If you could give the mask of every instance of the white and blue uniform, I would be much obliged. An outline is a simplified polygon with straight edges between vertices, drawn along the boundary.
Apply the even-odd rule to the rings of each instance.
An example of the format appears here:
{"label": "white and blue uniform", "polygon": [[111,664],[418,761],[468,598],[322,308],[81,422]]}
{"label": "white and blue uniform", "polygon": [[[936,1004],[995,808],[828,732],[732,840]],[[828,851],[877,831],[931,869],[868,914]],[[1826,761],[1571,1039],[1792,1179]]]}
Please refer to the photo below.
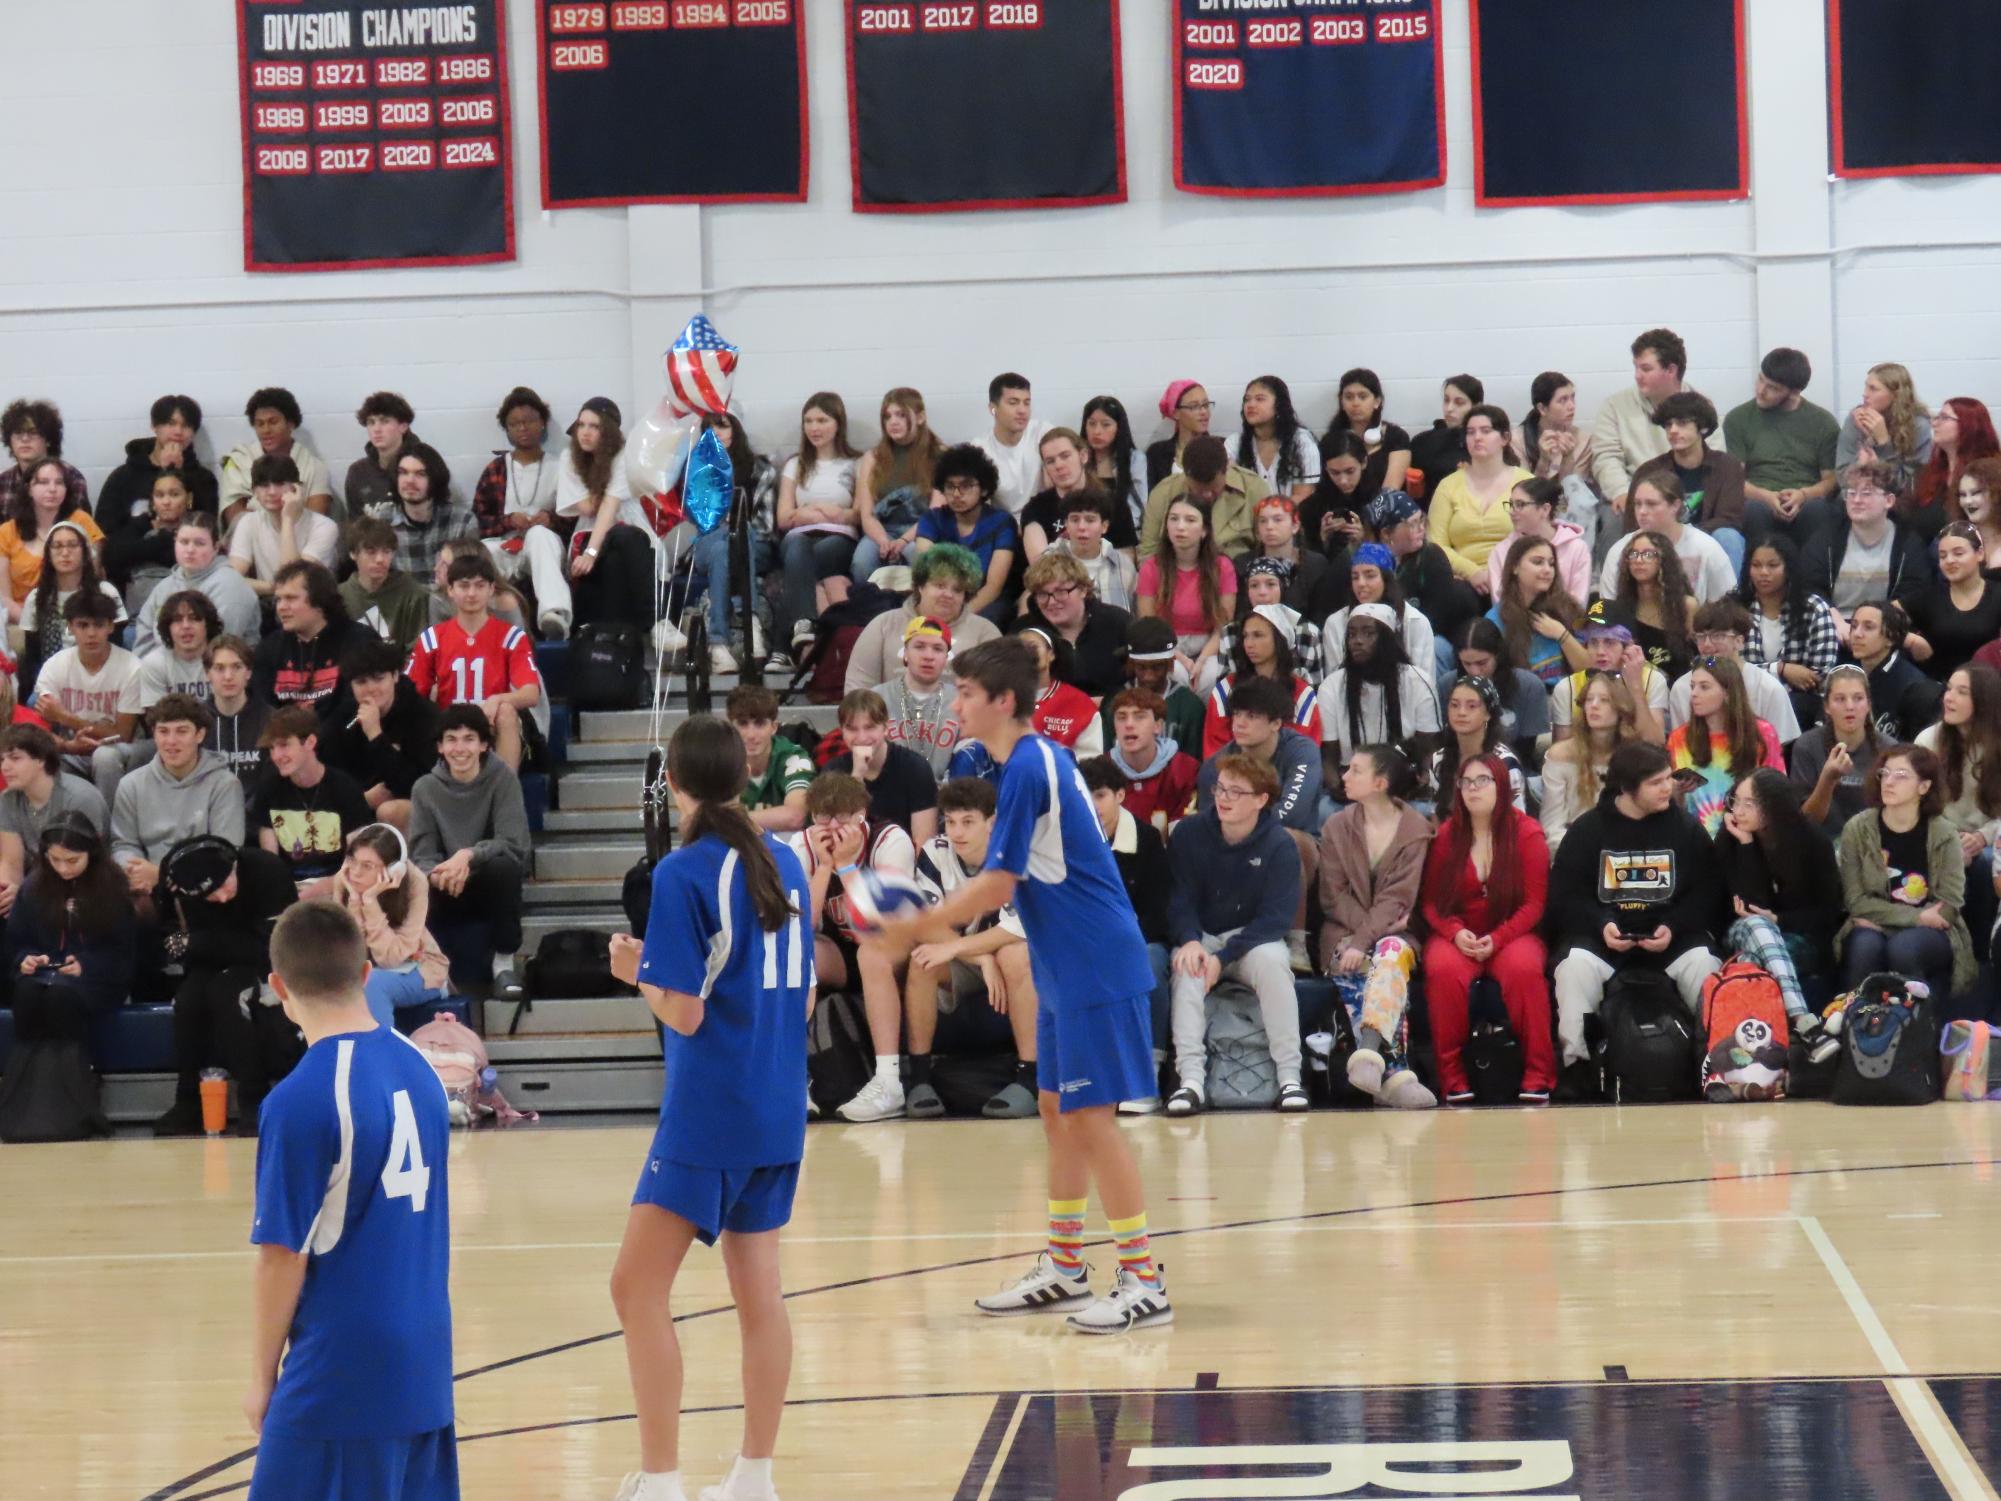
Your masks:
{"label": "white and blue uniform", "polygon": [[252,1243],[282,1246],[310,1257],[283,1363],[267,1413],[250,1490],[251,1501],[455,1501],[458,1495],[452,1383],[447,1158],[450,1128],[445,1090],[422,1052],[390,1028],[320,1039],[262,1104]]}
{"label": "white and blue uniform", "polygon": [[1027,937],[1038,1002],[1038,1088],[1056,1093],[1064,1111],[1152,1096],[1157,1087],[1151,1045],[1150,1007],[1154,981],[1140,929],[1081,775],[1067,749],[1037,734],[1023,735],[1000,770],[997,812],[985,867],[1017,877],[1013,904]]}
{"label": "white and blue uniform", "polygon": [[776,933],[761,928],[738,854],[713,834],[669,854],[655,867],[648,927],[638,976],[643,983],[703,999],[703,1020],[692,1036],[664,1032],[665,1084],[657,1133],[632,1201],[662,1208],[690,1222],[706,1245],[725,1231],[749,1234],[775,1229],[788,1222],[804,1145],[806,1077],[806,1000],[815,979],[809,891],[799,859],[784,843],[763,836],[795,912]]}

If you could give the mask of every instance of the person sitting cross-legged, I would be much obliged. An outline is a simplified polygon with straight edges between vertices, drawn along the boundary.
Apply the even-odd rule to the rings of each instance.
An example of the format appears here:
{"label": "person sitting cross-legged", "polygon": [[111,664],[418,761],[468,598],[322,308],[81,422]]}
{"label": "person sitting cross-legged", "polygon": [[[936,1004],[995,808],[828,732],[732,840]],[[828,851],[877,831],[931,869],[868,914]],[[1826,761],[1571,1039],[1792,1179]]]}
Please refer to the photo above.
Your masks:
{"label": "person sitting cross-legged", "polygon": [[446,574],[455,617],[425,631],[418,639],[405,672],[418,693],[445,708],[464,701],[476,706],[488,717],[496,755],[513,771],[520,770],[524,748],[540,735],[530,714],[542,700],[543,684],[528,634],[488,613],[500,578],[485,550],[469,550],[453,557]]}
{"label": "person sitting cross-legged", "polygon": [[1278,779],[1270,764],[1241,752],[1217,758],[1212,808],[1178,823],[1169,841],[1169,865],[1175,882],[1169,908],[1174,947],[1171,1021],[1175,1067],[1180,1083],[1166,1101],[1167,1114],[1185,1117],[1206,1104],[1206,1000],[1223,978],[1240,979],[1256,992],[1278,1081],[1277,1109],[1305,1111],[1298,1003],[1286,937],[1301,896],[1301,866],[1292,839],[1271,808],[1279,793]]}
{"label": "person sitting cross-legged", "polygon": [[490,969],[501,993],[519,987],[514,967],[521,942],[522,891],[532,860],[529,828],[520,780],[492,751],[492,729],[477,705],[462,702],[446,709],[440,721],[438,765],[412,787],[409,834],[410,858],[430,881],[430,923],[433,929],[484,922],[493,951]]}
{"label": "person sitting cross-legged", "polygon": [[[948,1028],[953,1049],[979,1047],[1010,1032],[1017,1060],[1013,1079],[983,1105],[982,1114],[991,1119],[1022,1119],[1036,1115],[1037,1007],[1025,935],[1011,906],[977,920],[951,940],[918,944],[910,953],[904,995],[910,1083],[905,1106],[912,1119],[942,1116],[945,1106],[931,1080],[932,1053],[940,1030],[941,990],[956,998]],[[950,896],[983,869],[998,799],[993,784],[981,778],[957,778],[942,785],[938,797],[945,832],[929,841],[917,856],[916,878],[937,901]]]}
{"label": "person sitting cross-legged", "polygon": [[1721,925],[1725,888],[1714,846],[1696,819],[1675,805],[1674,765],[1665,747],[1634,740],[1612,752],[1600,802],[1573,823],[1557,852],[1550,875],[1548,909],[1552,948],[1562,954],[1554,970],[1561,1068],[1558,1098],[1589,1099],[1596,1091],[1584,1019],[1597,1011],[1613,976],[1627,966],[1663,967],[1693,1016],[1698,1013],[1703,982],[1720,967],[1714,935]]}
{"label": "person sitting cross-legged", "polygon": [[864,869],[907,878],[913,876],[917,852],[908,832],[895,821],[872,812],[869,792],[855,776],[829,769],[816,777],[807,792],[808,826],[791,841],[807,873],[813,905],[812,922],[817,933],[815,969],[821,987],[831,990],[859,987],[867,1016],[875,1061],[875,1075],[836,1113],[849,1122],[871,1122],[903,1116],[906,1110],[899,1049],[904,1006],[898,975],[898,954],[889,944],[867,941],[855,927],[845,890],[846,877]]}
{"label": "person sitting cross-legged", "polygon": [[347,837],[375,820],[362,788],[354,778],[322,761],[319,749],[320,719],[304,706],[289,706],[271,715],[260,741],[270,755],[272,773],[259,791],[254,822],[260,847],[284,858],[303,899],[325,898],[343,859]]}

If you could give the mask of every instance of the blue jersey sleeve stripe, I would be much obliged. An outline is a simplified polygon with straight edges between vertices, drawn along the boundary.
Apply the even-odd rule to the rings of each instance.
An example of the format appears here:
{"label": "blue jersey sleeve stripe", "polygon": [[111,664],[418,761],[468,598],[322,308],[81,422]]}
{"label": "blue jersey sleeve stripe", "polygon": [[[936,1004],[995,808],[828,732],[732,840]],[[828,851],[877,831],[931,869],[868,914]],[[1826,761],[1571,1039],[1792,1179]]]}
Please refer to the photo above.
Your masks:
{"label": "blue jersey sleeve stripe", "polygon": [[339,1126],[339,1154],[318,1213],[307,1235],[307,1248],[313,1255],[326,1255],[337,1247],[344,1231],[353,1160],[354,1130],[350,1084],[355,1044],[351,1038],[339,1040],[333,1084],[333,1099]]}

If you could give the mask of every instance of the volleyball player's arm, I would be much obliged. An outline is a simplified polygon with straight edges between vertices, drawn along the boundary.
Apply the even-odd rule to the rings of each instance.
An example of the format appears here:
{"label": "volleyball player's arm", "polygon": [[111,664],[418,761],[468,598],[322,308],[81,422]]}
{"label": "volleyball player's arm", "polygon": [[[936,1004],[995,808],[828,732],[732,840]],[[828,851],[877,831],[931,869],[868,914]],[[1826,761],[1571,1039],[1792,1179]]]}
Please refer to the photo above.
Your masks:
{"label": "volleyball player's arm", "polygon": [[957,957],[967,961],[994,954],[1011,944],[1025,942],[1025,938],[1008,930],[999,923],[980,932],[962,937],[956,941]]}
{"label": "volleyball player's arm", "polygon": [[245,1399],[245,1411],[254,1432],[261,1432],[263,1417],[274,1388],[284,1347],[297,1310],[308,1265],[308,1257],[281,1244],[260,1244],[253,1284],[253,1330],[251,1388]]}
{"label": "volleyball player's arm", "polygon": [[913,920],[917,930],[912,936],[952,937],[978,919],[1007,905],[1013,900],[1018,878],[1006,871],[990,868],[980,872],[940,904]]}
{"label": "volleyball player's arm", "polygon": [[640,982],[639,989],[653,1015],[665,1026],[683,1036],[691,1036],[700,1028],[705,1012],[705,1002],[697,996]]}

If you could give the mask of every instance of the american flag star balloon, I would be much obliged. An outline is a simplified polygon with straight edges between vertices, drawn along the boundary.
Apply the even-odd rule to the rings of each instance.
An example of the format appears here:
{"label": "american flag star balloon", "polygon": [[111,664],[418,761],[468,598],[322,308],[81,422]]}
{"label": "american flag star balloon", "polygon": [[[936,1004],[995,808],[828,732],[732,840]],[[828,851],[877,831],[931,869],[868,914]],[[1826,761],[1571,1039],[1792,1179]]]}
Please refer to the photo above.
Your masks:
{"label": "american flag star balloon", "polygon": [[725,413],[739,354],[738,347],[725,341],[705,315],[697,314],[690,320],[666,354],[665,368],[670,400],[677,415]]}

